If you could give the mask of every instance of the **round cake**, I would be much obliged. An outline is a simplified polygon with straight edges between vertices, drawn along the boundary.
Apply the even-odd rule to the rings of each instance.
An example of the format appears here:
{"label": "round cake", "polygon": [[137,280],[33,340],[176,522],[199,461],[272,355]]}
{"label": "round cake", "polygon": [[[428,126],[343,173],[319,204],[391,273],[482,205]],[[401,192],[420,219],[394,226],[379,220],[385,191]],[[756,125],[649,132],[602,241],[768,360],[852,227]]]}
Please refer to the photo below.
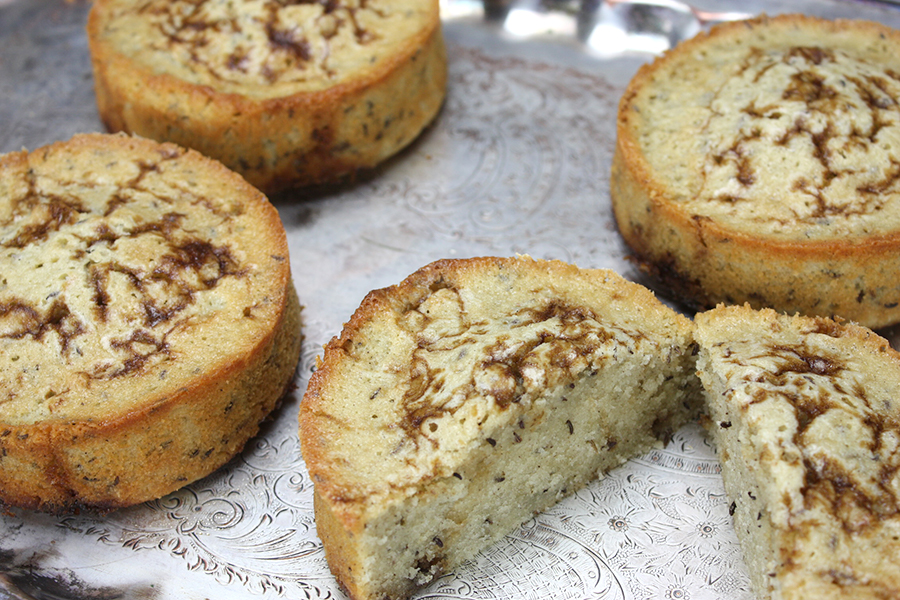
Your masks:
{"label": "round cake", "polygon": [[315,519],[329,566],[344,590],[355,600],[397,600],[457,566],[551,505],[626,460],[659,445],[694,415],[700,397],[695,370],[691,321],[660,303],[650,291],[607,270],[585,269],[557,261],[485,257],[438,261],[424,267],[399,284],[369,293],[340,334],[328,343],[300,406],[300,445],[314,485]]}
{"label": "round cake", "polygon": [[276,0],[208,0],[201,2],[186,0],[97,0],[90,11],[87,28],[99,113],[109,131],[124,131],[193,148],[220,161],[266,193],[333,180],[379,164],[414,140],[436,115],[445,95],[447,65],[437,0],[333,0],[318,2],[280,2]]}
{"label": "round cake", "polygon": [[0,155],[0,501],[8,505],[57,512],[86,507],[101,510],[123,507],[162,496],[214,471],[239,452],[292,384],[300,349],[300,310],[291,279],[286,235],[276,210],[258,190],[217,162],[174,145],[120,135],[87,134],[37,149]]}
{"label": "round cake", "polygon": [[621,233],[638,258],[680,298],[701,309],[720,303],[738,303],[821,316],[839,316],[874,328],[900,322],[900,180],[900,33],[877,23],[846,20],[832,21],[797,15],[782,15],[720,25],[685,42],[637,72],[620,101],[611,183],[612,205]]}

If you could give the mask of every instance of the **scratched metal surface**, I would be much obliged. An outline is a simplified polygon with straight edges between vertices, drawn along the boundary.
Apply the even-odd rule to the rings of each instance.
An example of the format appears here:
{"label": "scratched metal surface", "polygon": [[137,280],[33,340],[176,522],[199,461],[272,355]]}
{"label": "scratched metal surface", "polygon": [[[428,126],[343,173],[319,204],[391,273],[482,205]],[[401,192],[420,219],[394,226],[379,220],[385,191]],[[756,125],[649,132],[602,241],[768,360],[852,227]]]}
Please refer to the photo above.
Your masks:
{"label": "scratched metal surface", "polygon": [[[632,73],[657,52],[706,25],[678,7],[603,5],[595,1],[494,0],[485,8],[478,0],[446,0],[443,5],[450,58],[449,96],[435,124],[414,145],[370,177],[349,186],[290,194],[274,199],[289,235],[293,275],[304,306],[304,350],[295,391],[241,456],[212,475],[165,498],[102,517],[88,514],[60,518],[14,510],[0,516],[0,599],[343,598],[326,568],[312,516],[310,483],[297,446],[296,414],[316,353],[350,315],[368,290],[393,284],[426,263],[439,258],[522,253],[617,270],[630,279],[641,280],[617,234],[608,204],[608,168],[612,153],[616,102]],[[698,426],[688,426],[665,448],[634,460],[521,527],[457,571],[422,591],[419,598],[672,598],[749,599],[748,582],[731,523],[714,453]],[[36,147],[80,132],[101,130],[95,110],[88,52],[83,30],[88,3],[56,0],[0,0],[0,152]],[[793,10],[830,17],[866,17],[900,27],[900,11],[888,4],[819,1],[783,3],[754,0],[739,3],[696,2],[705,11],[783,12]]]}

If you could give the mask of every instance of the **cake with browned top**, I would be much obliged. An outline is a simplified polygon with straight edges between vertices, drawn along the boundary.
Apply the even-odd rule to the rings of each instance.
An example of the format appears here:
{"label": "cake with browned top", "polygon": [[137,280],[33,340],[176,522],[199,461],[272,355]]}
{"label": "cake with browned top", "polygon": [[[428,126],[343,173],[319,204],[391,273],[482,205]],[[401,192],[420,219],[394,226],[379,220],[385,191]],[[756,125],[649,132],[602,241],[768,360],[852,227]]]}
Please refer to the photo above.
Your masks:
{"label": "cake with browned top", "polygon": [[36,149],[0,155],[0,502],[9,505],[58,512],[83,508],[112,509],[158,498],[214,471],[241,450],[292,383],[300,348],[299,305],[291,280],[286,236],[277,212],[260,192],[218,163],[180,147],[121,135],[89,134]]}
{"label": "cake with browned top", "polygon": [[613,207],[621,233],[643,263],[675,292],[673,296],[702,309],[734,303],[821,316],[840,316],[874,328],[900,322],[900,148],[900,32],[873,22],[782,15],[720,25],[687,41],[638,71],[620,101],[611,186]]}
{"label": "cake with browned top", "polygon": [[224,163],[267,194],[295,186],[331,181],[377,165],[407,146],[434,119],[444,99],[447,71],[438,0],[336,0],[308,2],[281,2],[274,0],[148,0],[96,0],[90,12],[87,28],[99,114],[109,130],[131,132],[193,148]]}
{"label": "cake with browned top", "polygon": [[794,600],[817,599],[883,599],[900,597],[900,424],[900,355],[870,329],[821,318],[787,316],[768,309],[759,312],[745,306],[718,308],[696,316],[696,336],[700,349],[698,369],[706,391],[707,404],[737,533],[757,596],[762,599]]}
{"label": "cake with browned top", "polygon": [[581,269],[559,261],[490,257],[439,261],[426,266],[397,285],[369,293],[338,337],[327,343],[300,407],[300,432],[303,455],[313,482],[316,525],[330,567],[341,586],[354,600],[399,599],[465,561],[536,514],[622,462],[657,445],[689,419],[699,398],[690,321],[662,304],[647,289],[606,270]]}

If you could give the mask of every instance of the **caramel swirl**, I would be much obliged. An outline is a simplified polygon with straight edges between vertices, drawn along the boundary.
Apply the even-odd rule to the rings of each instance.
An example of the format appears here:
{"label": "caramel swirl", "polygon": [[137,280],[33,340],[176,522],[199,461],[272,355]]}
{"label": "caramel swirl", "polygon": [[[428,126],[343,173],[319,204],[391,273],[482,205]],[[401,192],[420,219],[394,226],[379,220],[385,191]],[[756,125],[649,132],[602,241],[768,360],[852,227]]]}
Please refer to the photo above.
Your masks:
{"label": "caramel swirl", "polygon": [[733,355],[722,358],[733,367],[745,372],[744,381],[751,382],[756,392],[742,409],[762,419],[765,413],[791,415],[785,421],[792,426],[767,434],[766,443],[775,443],[783,454],[795,486],[785,497],[786,507],[791,513],[818,508],[835,517],[847,533],[854,533],[878,526],[882,519],[900,515],[900,423],[885,413],[876,393],[868,391],[854,365],[828,348],[828,336],[813,336],[809,343],[763,345],[751,355],[736,348]]}
{"label": "caramel swirl", "polygon": [[[164,379],[176,361],[200,362],[201,357],[187,357],[181,346],[217,315],[222,315],[237,291],[252,285],[247,278],[254,269],[231,241],[245,209],[240,203],[212,196],[191,180],[197,173],[182,170],[182,151],[163,145],[156,156],[135,157],[96,153],[83,178],[70,177],[68,173],[84,168],[60,151],[37,169],[11,154],[0,187],[4,197],[0,212],[0,374],[5,396],[0,397],[0,414],[18,405],[32,414],[55,413],[71,402],[85,404],[92,381],[124,379],[131,375],[145,376],[152,369],[156,378]],[[239,314],[252,319],[253,307],[231,307]],[[56,369],[63,369],[74,377],[53,376]],[[11,175],[22,164],[20,179]]]}
{"label": "caramel swirl", "polygon": [[573,381],[616,360],[616,353],[629,354],[648,341],[640,332],[605,322],[588,309],[552,300],[537,308],[526,308],[496,320],[471,321],[457,290],[443,288],[428,296],[421,304],[406,311],[399,320],[416,341],[410,368],[410,382],[402,396],[400,424],[417,447],[451,450],[454,440],[472,438],[456,434],[461,431],[476,431],[497,411],[504,411],[515,405],[522,411],[545,394],[546,389],[559,389],[565,381]]}
{"label": "caramel swirl", "polygon": [[705,156],[700,167],[702,177],[696,197],[685,201],[699,214],[718,218],[739,229],[748,228],[816,237],[825,227],[830,235],[853,231],[876,232],[885,218],[898,219],[888,208],[900,202],[900,74],[842,51],[810,46],[799,46],[778,50],[752,49],[735,73],[708,97],[707,116],[700,133],[705,141]]}
{"label": "caramel swirl", "polygon": [[375,0],[243,0],[237,3],[226,0],[147,0],[137,11],[128,7],[121,8],[117,26],[104,33],[154,71],[169,73],[194,83],[261,97],[273,97],[287,91],[288,87],[312,90],[323,89],[362,69],[369,68],[391,49],[413,34],[428,10],[413,0],[388,3]]}

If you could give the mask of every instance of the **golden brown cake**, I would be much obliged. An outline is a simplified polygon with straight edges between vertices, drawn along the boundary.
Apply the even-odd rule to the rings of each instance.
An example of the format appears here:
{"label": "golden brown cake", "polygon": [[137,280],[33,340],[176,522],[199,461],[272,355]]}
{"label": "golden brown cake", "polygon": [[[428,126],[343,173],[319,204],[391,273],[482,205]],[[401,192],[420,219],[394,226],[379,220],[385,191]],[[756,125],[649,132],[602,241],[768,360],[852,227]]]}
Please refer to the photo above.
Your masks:
{"label": "golden brown cake", "polygon": [[42,510],[113,509],[160,497],[208,474],[232,458],[255,433],[292,381],[299,354],[299,306],[291,280],[286,236],[277,212],[261,193],[219,163],[177,146],[119,135],[88,134],[34,150],[0,155],[0,503]]}
{"label": "golden brown cake", "polygon": [[755,591],[760,599],[796,600],[819,599],[883,599],[900,597],[900,400],[900,355],[869,329],[818,317],[786,316],[767,309],[759,312],[746,306],[715,309],[696,316],[696,335],[700,348],[698,368],[706,393],[712,431],[721,461],[726,489],[732,500],[734,522]]}
{"label": "golden brown cake", "polygon": [[613,207],[622,236],[646,266],[674,289],[676,296],[704,309],[724,302],[823,316],[841,316],[874,328],[900,322],[900,161],[900,33],[877,23],[843,20],[831,21],[794,14],[720,25],[684,43],[638,71],[620,101],[611,186]]}
{"label": "golden brown cake", "polygon": [[133,132],[154,139],[174,142],[219,160],[268,194],[290,187],[325,182],[377,165],[409,144],[433,120],[443,101],[446,83],[446,58],[437,0],[330,0],[326,2],[282,2],[275,0],[95,0],[87,24],[99,113],[108,130]]}
{"label": "golden brown cake", "polygon": [[661,304],[650,291],[607,270],[582,269],[557,261],[491,257],[440,261],[426,266],[397,285],[369,293],[340,334],[327,344],[300,407],[300,432],[303,455],[313,481],[316,523],[332,573],[353,600],[399,599],[465,561],[536,514],[627,459],[656,446],[689,419],[700,398],[694,364],[691,321]]}

